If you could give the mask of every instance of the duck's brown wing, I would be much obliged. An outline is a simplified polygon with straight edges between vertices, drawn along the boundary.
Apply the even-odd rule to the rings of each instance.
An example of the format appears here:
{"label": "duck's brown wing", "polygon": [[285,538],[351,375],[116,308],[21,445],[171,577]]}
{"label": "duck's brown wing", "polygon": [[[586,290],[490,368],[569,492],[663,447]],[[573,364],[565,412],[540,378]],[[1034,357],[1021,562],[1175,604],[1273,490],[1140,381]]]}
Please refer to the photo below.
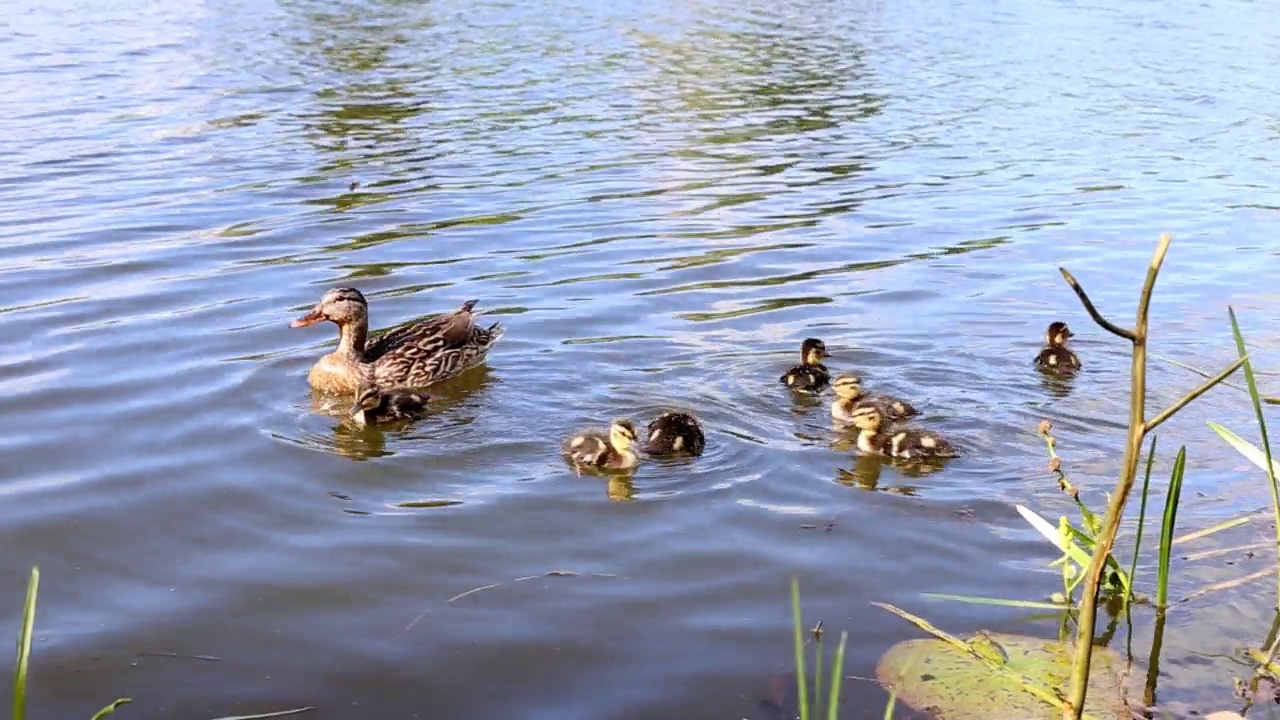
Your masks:
{"label": "duck's brown wing", "polygon": [[388,353],[408,345],[419,344],[427,354],[434,354],[451,347],[459,347],[466,344],[475,329],[472,309],[478,300],[469,300],[453,311],[422,322],[412,322],[384,333],[371,344],[366,346],[364,361],[372,364]]}

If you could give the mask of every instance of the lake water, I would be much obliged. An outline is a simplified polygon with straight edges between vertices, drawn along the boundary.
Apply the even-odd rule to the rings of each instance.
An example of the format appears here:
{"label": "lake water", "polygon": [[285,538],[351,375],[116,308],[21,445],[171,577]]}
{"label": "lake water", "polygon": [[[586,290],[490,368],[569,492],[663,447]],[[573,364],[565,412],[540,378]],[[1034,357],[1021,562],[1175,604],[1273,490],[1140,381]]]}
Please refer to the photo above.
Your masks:
{"label": "lake water", "polygon": [[[1068,266],[1107,314],[1127,325],[1158,233],[1176,236],[1154,305],[1153,352],[1215,371],[1233,358],[1225,307],[1236,307],[1262,369],[1280,364],[1275,325],[1280,144],[1279,9],[1266,3],[819,2],[815,0],[610,3],[55,0],[0,9],[0,468],[0,647],[12,647],[29,566],[43,571],[30,703],[36,717],[86,717],[117,695],[136,699],[119,718],[197,718],[310,705],[316,718],[759,718],[790,670],[789,578],[800,578],[806,618],[849,633],[848,674],[869,677],[881,652],[920,632],[868,603],[890,601],[957,633],[982,627],[1052,636],[1058,619],[1004,608],[926,601],[923,591],[1041,599],[1060,587],[1051,550],[1013,510],[1021,502],[1054,519],[1072,507],[1055,489],[1035,424],[1052,419],[1069,472],[1097,508],[1115,479],[1127,410],[1128,346],[1091,324],[1056,270]],[[337,284],[365,291],[378,329],[453,308],[471,297],[508,327],[485,366],[438,389],[432,417],[400,431],[356,431],[309,392],[306,370],[335,340],[331,324],[293,331],[287,324]],[[858,370],[869,388],[908,397],[965,455],[923,478],[855,456],[820,402],[792,398],[776,380],[809,335],[827,340],[833,368]],[[1204,428],[1209,418],[1256,436],[1245,395],[1221,388],[1162,429],[1159,487],[1180,441],[1192,456],[1182,526],[1201,527],[1269,503],[1260,475]],[[668,406],[694,410],[708,430],[708,452],[697,461],[647,462],[629,481],[576,476],[557,453],[564,436],[626,415],[644,423]],[[1265,635],[1273,586],[1262,580],[1225,594],[1192,635],[1166,641],[1167,700],[1229,697],[1231,665],[1204,660]],[[1051,320],[1069,321],[1086,370],[1066,389],[1046,386],[1030,365]],[[1152,361],[1152,410],[1196,384],[1194,374]],[[886,696],[873,682],[847,682],[848,717],[878,717]],[[1267,567],[1262,558],[1180,574],[1181,591]],[[1224,543],[1266,536],[1261,526]]]}

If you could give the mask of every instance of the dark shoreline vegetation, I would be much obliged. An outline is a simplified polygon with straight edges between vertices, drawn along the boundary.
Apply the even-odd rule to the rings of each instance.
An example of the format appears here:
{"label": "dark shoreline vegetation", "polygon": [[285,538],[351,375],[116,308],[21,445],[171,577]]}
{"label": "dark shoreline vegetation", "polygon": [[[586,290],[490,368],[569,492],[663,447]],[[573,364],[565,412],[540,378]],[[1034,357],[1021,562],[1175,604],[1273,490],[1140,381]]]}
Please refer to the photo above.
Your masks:
{"label": "dark shoreline vegetation", "polygon": [[[890,695],[882,717],[893,718],[899,702],[918,712],[907,717],[965,718],[996,717],[1061,717],[1065,720],[1163,717],[1156,696],[1167,612],[1183,603],[1277,573],[1277,609],[1280,605],[1280,576],[1275,567],[1201,588],[1178,600],[1169,599],[1173,546],[1251,522],[1253,513],[1179,536],[1175,532],[1187,455],[1185,445],[1178,448],[1159,525],[1154,598],[1136,592],[1137,563],[1147,522],[1151,472],[1157,449],[1155,428],[1219,383],[1247,392],[1258,420],[1261,447],[1253,445],[1222,425],[1209,421],[1208,426],[1246,458],[1264,470],[1270,488],[1277,560],[1280,564],[1280,465],[1273,462],[1262,405],[1276,400],[1262,397],[1233,308],[1227,310],[1239,358],[1214,375],[1168,360],[1208,378],[1150,420],[1145,415],[1149,304],[1171,238],[1164,234],[1150,264],[1131,330],[1112,323],[1098,311],[1078,281],[1064,268],[1062,274],[1098,326],[1132,343],[1130,414],[1121,473],[1101,514],[1090,508],[1068,476],[1050,421],[1042,421],[1036,431],[1047,445],[1048,472],[1080,512],[1078,526],[1062,516],[1056,525],[1021,504],[1017,512],[1064,554],[1052,564],[1061,566],[1062,587],[1042,602],[928,593],[930,599],[1060,612],[1060,636],[1052,639],[978,631],[961,638],[935,626],[927,620],[888,603],[871,603],[912,623],[932,637],[900,642],[883,653],[874,678]],[[806,631],[802,618],[799,582],[791,579],[796,692],[794,712],[775,707],[778,716],[832,720],[838,719],[848,631],[842,631],[826,677],[822,621]],[[1238,700],[1241,713],[1203,708],[1204,716],[1218,720],[1243,717],[1259,698],[1280,702],[1280,612],[1261,643],[1241,650],[1252,671],[1222,691],[1221,707]],[[14,669],[11,720],[25,720],[27,687],[40,573],[33,566],[27,590]],[[1134,541],[1127,569],[1112,552],[1135,484],[1145,445],[1146,454]],[[1132,613],[1135,606],[1154,609],[1154,638],[1144,666],[1132,656]],[[221,720],[256,720],[302,714],[315,708],[299,707],[270,713],[217,718]],[[1128,625],[1127,656],[1109,648],[1122,615]],[[119,697],[91,717],[102,720],[133,700]],[[1094,636],[1099,605],[1106,609],[1108,622],[1102,637]],[[1225,382],[1243,368],[1245,388]],[[807,657],[812,644],[811,670]]]}

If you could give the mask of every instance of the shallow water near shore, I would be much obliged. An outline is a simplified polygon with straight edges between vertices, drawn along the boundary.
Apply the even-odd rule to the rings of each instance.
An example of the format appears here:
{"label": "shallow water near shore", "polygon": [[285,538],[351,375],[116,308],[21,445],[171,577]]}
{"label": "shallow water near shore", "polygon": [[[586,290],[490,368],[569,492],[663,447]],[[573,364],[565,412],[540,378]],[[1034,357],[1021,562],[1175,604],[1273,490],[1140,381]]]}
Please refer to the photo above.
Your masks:
{"label": "shallow water near shore", "polygon": [[[0,419],[0,645],[15,637],[27,571],[40,565],[42,588],[30,692],[33,717],[87,717],[117,695],[135,698],[120,718],[209,717],[313,705],[320,718],[758,718],[790,665],[789,577],[800,577],[806,617],[850,633],[846,672],[868,678],[881,652],[918,631],[867,603],[892,602],[959,634],[981,627],[1052,636],[1057,620],[1010,609],[924,601],[922,591],[1040,600],[1060,587],[1049,548],[1013,510],[1021,502],[1050,518],[1073,511],[1053,485],[1036,423],[1051,419],[1069,472],[1096,508],[1116,478],[1127,415],[1128,347],[1091,324],[1057,271],[1069,267],[1109,316],[1127,325],[1158,233],[1176,236],[1154,303],[1153,351],[1215,372],[1235,357],[1225,307],[1235,306],[1260,369],[1280,368],[1280,336],[1274,332],[1280,103],[1271,81],[1280,12],[1264,4],[1049,4],[756,2],[634,5],[479,2],[92,3],[66,0],[0,11],[0,134]],[[507,331],[486,365],[434,390],[431,418],[396,430],[357,429],[306,386],[306,371],[334,342],[333,326],[287,327],[335,285],[362,289],[377,329],[451,309],[468,298]],[[858,371],[867,389],[904,396],[964,452],[939,472],[916,476],[855,454],[820,400],[792,397],[778,381],[809,335],[826,340],[832,369]],[[1211,418],[1253,439],[1254,416],[1243,393],[1221,387],[1161,429],[1160,489],[1179,442],[1190,455],[1182,528],[1203,527],[1270,503],[1260,475],[1204,427]],[[1165,649],[1163,701],[1211,704],[1234,638],[1265,635],[1272,587],[1265,581],[1227,591]],[[628,480],[575,475],[557,452],[565,435],[627,416],[642,424],[668,408],[696,412],[708,433],[700,459],[647,462]],[[1066,385],[1047,384],[1030,366],[1047,323],[1067,320],[1085,370]],[[1192,373],[1152,360],[1153,411],[1199,382]],[[1267,555],[1183,573],[1179,592],[1264,568]],[[875,684],[853,680],[844,689],[850,717],[879,717],[886,696]]]}

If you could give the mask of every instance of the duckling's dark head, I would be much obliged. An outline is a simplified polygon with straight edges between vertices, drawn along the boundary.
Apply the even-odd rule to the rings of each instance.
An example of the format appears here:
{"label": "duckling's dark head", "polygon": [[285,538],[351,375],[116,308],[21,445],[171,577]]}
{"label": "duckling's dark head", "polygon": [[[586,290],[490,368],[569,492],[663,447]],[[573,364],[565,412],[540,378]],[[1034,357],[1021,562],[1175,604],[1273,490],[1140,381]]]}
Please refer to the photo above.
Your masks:
{"label": "duckling's dark head", "polygon": [[351,417],[359,424],[363,425],[367,422],[366,412],[378,408],[382,402],[382,395],[378,388],[373,384],[366,382],[361,385],[356,394],[354,403],[350,411]]}
{"label": "duckling's dark head", "polygon": [[1074,336],[1065,322],[1055,321],[1049,325],[1046,335],[1046,343],[1051,346],[1063,346],[1069,338]]}
{"label": "duckling's dark head", "polygon": [[610,429],[610,440],[612,445],[619,450],[627,450],[637,438],[637,432],[635,427],[631,420],[627,419],[613,420]]}
{"label": "duckling's dark head", "polygon": [[341,287],[329,290],[311,312],[292,322],[291,327],[304,327],[326,320],[342,325],[349,323],[367,322],[368,314],[367,301],[361,292],[354,288]]}
{"label": "duckling's dark head", "polygon": [[815,338],[806,338],[802,344],[802,359],[805,364],[820,364],[822,360],[830,356],[825,344],[822,340]]}

